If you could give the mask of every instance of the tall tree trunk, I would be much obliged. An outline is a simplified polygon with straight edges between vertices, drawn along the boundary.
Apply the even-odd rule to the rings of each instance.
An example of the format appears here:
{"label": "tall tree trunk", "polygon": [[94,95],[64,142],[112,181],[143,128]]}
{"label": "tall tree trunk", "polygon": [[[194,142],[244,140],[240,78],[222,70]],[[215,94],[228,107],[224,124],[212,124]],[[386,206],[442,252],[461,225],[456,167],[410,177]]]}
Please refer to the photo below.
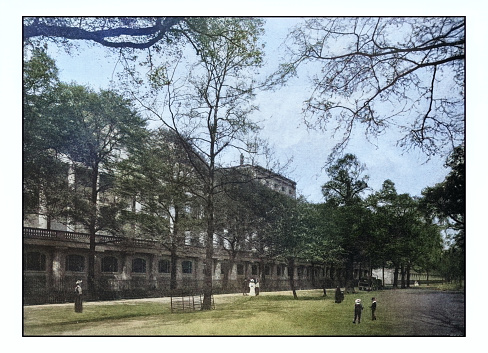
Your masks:
{"label": "tall tree trunk", "polygon": [[402,263],[400,268],[401,274],[401,288],[404,289],[406,288],[405,283],[405,268],[403,263]]}
{"label": "tall tree trunk", "polygon": [[411,277],[410,264],[407,264],[406,271],[406,287],[409,288],[410,288],[410,279]]}
{"label": "tall tree trunk", "polygon": [[170,279],[170,290],[173,291],[177,289],[177,261],[178,259],[177,250],[179,243],[179,208],[176,206],[174,206],[175,212],[173,226],[172,232],[173,230],[171,245],[170,256],[171,260]]}
{"label": "tall tree trunk", "polygon": [[312,262],[312,271],[311,275],[312,279],[311,277],[312,283],[312,288],[316,288],[315,270],[315,263]]}
{"label": "tall tree trunk", "polygon": [[288,274],[290,287],[293,293],[294,299],[298,299],[298,297],[296,291],[294,277],[295,263],[295,259],[293,258],[289,258],[288,261]]}
{"label": "tall tree trunk", "polygon": [[211,310],[212,308],[211,300],[213,292],[212,291],[212,279],[213,257],[213,247],[214,225],[214,216],[213,191],[210,191],[206,207],[207,221],[207,225],[206,242],[205,246],[206,250],[206,254],[204,264],[204,278],[203,291],[204,297],[203,299],[202,310]]}
{"label": "tall tree trunk", "polygon": [[96,239],[96,227],[98,200],[98,164],[95,164],[92,169],[91,182],[91,201],[90,199],[91,207],[91,212],[89,226],[89,234],[90,244],[89,248],[88,269],[88,288],[90,295],[91,299],[98,299],[98,290],[95,279],[95,261]]}
{"label": "tall tree trunk", "polygon": [[339,285],[340,285],[339,283],[335,283],[335,268],[334,264],[331,264],[329,270],[329,278],[331,279],[331,283],[332,283],[334,288]]}
{"label": "tall tree trunk", "polygon": [[399,269],[398,265],[395,264],[394,274],[393,283],[393,288],[398,288],[398,277]]}
{"label": "tall tree trunk", "polygon": [[49,215],[47,215],[46,220],[46,228],[47,230],[51,230],[51,216]]}
{"label": "tall tree trunk", "polygon": [[171,265],[170,272],[170,290],[173,291],[177,289],[177,262],[178,258],[177,251],[177,246],[174,242],[171,247],[170,256],[170,267]]}
{"label": "tall tree trunk", "polygon": [[348,257],[346,264],[346,292],[350,293],[354,293],[354,255],[351,253]]}
{"label": "tall tree trunk", "polygon": [[383,261],[382,272],[382,287],[385,287],[385,264]]}

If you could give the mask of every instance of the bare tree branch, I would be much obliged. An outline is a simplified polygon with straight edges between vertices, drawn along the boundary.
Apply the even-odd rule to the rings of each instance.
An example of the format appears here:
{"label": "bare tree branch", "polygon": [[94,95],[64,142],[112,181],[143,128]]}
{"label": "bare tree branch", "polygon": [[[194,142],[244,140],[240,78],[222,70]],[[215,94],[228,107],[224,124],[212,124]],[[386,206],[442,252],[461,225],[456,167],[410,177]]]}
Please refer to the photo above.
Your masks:
{"label": "bare tree branch", "polygon": [[146,26],[138,22],[138,18],[129,19],[121,18],[111,18],[114,27],[108,28],[98,28],[100,22],[100,18],[80,18],[78,22],[78,26],[74,26],[77,18],[46,18],[40,17],[30,18],[24,18],[23,33],[24,40],[36,37],[42,37],[59,38],[73,40],[86,40],[95,42],[107,47],[118,48],[122,48],[145,49],[149,48],[159,41],[170,32],[175,31],[176,26],[181,22],[184,21],[184,17],[158,17],[153,19],[143,18],[154,24]]}
{"label": "bare tree branch", "polygon": [[434,154],[447,155],[451,150],[450,146],[462,144],[464,140],[464,107],[465,19],[461,17],[438,17],[432,18],[313,18],[291,31],[288,38],[288,59],[270,79],[273,84],[285,83],[288,78],[306,72],[313,86],[310,98],[305,101],[303,110],[305,123],[310,128],[343,133],[333,152],[342,153],[347,146],[353,131],[362,125],[366,136],[379,137],[386,129],[397,129],[404,135],[396,142],[405,149],[420,148],[428,157]]}

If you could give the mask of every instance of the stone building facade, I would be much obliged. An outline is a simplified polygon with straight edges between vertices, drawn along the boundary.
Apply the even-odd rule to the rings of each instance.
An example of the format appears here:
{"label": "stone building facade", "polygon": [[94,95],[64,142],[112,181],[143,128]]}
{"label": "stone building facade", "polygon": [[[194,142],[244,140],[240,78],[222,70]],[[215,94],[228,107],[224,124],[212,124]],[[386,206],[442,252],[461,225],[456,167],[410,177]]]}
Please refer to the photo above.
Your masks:
{"label": "stone building facade", "polygon": [[[176,289],[170,289],[170,275],[171,261],[170,252],[157,241],[134,238],[128,238],[99,234],[96,238],[95,259],[95,276],[96,294],[84,288],[84,295],[89,300],[108,300],[112,299],[168,296],[177,293],[199,294],[203,288],[205,249],[202,243],[184,242],[179,246],[176,264]],[[73,289],[77,280],[87,283],[90,243],[89,234],[82,232],[75,232],[60,223],[53,222],[50,230],[45,229],[42,219],[28,216],[23,229],[23,291],[25,304],[57,303],[71,301],[73,297]],[[250,278],[259,279],[261,291],[289,290],[289,270],[285,264],[258,256],[253,249],[244,247],[237,254],[234,261],[230,262],[229,254],[221,244],[215,244],[212,273],[214,293],[238,293],[247,290],[246,280]],[[331,288],[343,283],[344,269],[309,263],[298,263],[294,270],[295,288],[300,289],[321,288],[325,286]],[[296,183],[282,176],[258,167],[252,167],[253,173],[263,184],[276,191],[292,197],[296,197]],[[354,273],[357,278],[369,276],[369,269],[361,268],[359,263]]]}

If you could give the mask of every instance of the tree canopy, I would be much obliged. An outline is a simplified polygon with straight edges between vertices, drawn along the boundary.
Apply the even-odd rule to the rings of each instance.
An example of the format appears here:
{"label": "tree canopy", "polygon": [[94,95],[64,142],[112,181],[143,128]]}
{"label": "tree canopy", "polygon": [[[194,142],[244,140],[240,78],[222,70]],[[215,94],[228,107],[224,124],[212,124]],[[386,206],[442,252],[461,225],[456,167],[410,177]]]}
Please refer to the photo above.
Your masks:
{"label": "tree canopy", "polygon": [[178,58],[174,67],[168,67],[168,61],[156,67],[149,73],[149,80],[153,89],[148,97],[131,93],[147,111],[167,128],[188,143],[185,147],[188,158],[202,187],[197,196],[201,198],[204,209],[206,225],[205,246],[206,244],[204,292],[203,308],[207,310],[211,308],[213,251],[214,235],[216,230],[215,215],[216,196],[220,191],[220,182],[216,173],[221,167],[221,157],[228,149],[245,149],[249,135],[259,129],[249,116],[256,108],[251,102],[255,93],[255,87],[252,75],[262,64],[263,51],[259,41],[263,32],[261,20],[249,18],[211,18],[198,23],[202,31],[194,35],[192,43],[197,50],[196,56],[187,53],[187,64],[181,72],[177,70],[180,62]]}
{"label": "tree canopy", "polygon": [[273,78],[275,82],[284,82],[291,76],[299,74],[302,67],[313,74],[310,78],[313,89],[309,99],[304,104],[304,119],[309,127],[330,131],[340,135],[334,153],[344,151],[357,126],[361,124],[367,137],[376,138],[388,130],[398,130],[398,144],[406,149],[419,148],[428,156],[441,153],[446,155],[464,140],[465,40],[465,19],[461,17],[428,17],[416,18],[407,17],[389,18],[355,17],[351,18],[313,18],[291,31],[287,40],[289,53],[287,60]]}

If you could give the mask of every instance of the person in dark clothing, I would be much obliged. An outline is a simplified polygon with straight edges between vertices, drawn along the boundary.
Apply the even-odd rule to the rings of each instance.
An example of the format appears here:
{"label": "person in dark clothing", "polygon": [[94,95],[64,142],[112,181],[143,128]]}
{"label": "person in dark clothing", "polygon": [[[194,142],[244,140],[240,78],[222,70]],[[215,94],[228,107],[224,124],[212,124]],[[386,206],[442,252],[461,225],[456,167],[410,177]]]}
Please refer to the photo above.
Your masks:
{"label": "person in dark clothing", "polygon": [[376,301],[375,297],[372,298],[372,303],[370,307],[371,308],[372,316],[372,320],[376,320],[376,316],[375,313],[377,304]]}
{"label": "person in dark clothing", "polygon": [[243,284],[243,295],[245,296],[249,295],[249,290],[250,290],[249,286],[249,282],[248,278],[245,278]]}
{"label": "person in dark clothing", "polygon": [[362,309],[363,311],[363,306],[361,302],[361,299],[356,299],[355,302],[354,316],[354,320],[353,323],[355,324],[357,319],[359,325],[359,322],[360,324]]}
{"label": "person in dark clothing", "polygon": [[255,290],[256,296],[258,296],[260,291],[260,284],[258,278],[256,278],[255,281]]}
{"label": "person in dark clothing", "polygon": [[75,294],[75,312],[80,313],[82,313],[83,309],[82,300],[82,289],[80,284],[83,282],[81,280],[77,280],[79,281],[76,281]]}
{"label": "person in dark clothing", "polygon": [[343,301],[344,297],[344,295],[341,290],[339,286],[336,288],[335,295],[335,303],[341,303]]}

